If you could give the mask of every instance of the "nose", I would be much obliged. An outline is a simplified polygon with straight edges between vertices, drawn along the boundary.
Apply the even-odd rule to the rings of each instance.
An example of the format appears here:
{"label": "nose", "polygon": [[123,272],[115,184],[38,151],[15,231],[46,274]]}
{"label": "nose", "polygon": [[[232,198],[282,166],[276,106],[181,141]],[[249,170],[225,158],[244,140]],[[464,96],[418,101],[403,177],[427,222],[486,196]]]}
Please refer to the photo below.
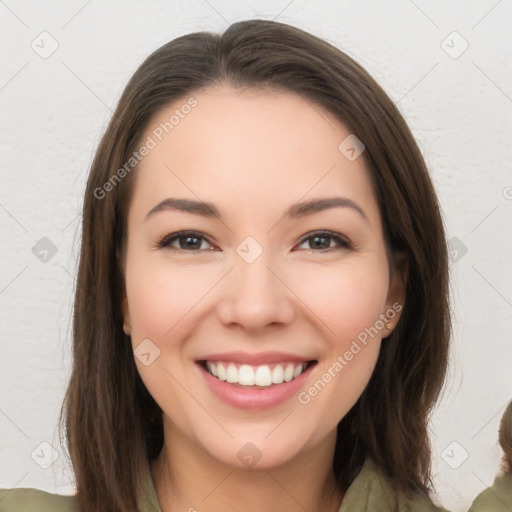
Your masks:
{"label": "nose", "polygon": [[288,324],[293,321],[295,313],[293,298],[294,294],[287,285],[285,277],[278,266],[268,256],[265,251],[253,262],[249,263],[237,255],[234,261],[234,267],[228,275],[227,279],[218,308],[218,315],[222,323],[226,326],[236,324],[248,331],[256,332],[270,325]]}

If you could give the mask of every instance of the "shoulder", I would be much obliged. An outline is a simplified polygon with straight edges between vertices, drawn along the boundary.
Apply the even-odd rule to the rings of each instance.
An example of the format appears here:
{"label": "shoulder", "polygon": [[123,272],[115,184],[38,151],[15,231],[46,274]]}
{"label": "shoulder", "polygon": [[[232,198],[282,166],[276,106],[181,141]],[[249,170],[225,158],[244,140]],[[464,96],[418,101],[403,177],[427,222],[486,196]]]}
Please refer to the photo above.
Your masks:
{"label": "shoulder", "polygon": [[68,496],[50,493],[40,490],[32,488],[17,488],[13,489],[0,489],[0,512],[77,512],[75,496]]}
{"label": "shoulder", "polygon": [[506,475],[498,475],[495,479],[493,485],[480,493],[473,502],[468,512],[509,512],[512,508],[512,474]]}
{"label": "shoulder", "polygon": [[433,504],[429,497],[422,493],[418,493],[413,497],[405,499],[399,499],[394,491],[390,481],[371,459],[367,459],[364,464],[360,472],[347,491],[340,508],[338,512],[349,512],[355,510],[369,512],[376,510],[384,512],[449,512]]}

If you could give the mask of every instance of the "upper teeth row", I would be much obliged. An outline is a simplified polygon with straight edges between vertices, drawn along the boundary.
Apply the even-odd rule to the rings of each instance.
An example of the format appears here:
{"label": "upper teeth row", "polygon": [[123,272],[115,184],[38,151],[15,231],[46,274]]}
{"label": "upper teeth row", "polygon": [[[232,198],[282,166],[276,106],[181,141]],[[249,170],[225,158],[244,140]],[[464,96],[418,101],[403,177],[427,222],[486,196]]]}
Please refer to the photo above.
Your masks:
{"label": "upper teeth row", "polygon": [[308,363],[288,363],[284,365],[278,364],[271,370],[268,365],[252,366],[244,364],[239,367],[232,363],[225,363],[219,362],[215,363],[207,361],[206,365],[209,372],[220,380],[243,385],[251,386],[255,385],[260,386],[269,386],[272,384],[281,384],[283,381],[288,382],[301,375]]}

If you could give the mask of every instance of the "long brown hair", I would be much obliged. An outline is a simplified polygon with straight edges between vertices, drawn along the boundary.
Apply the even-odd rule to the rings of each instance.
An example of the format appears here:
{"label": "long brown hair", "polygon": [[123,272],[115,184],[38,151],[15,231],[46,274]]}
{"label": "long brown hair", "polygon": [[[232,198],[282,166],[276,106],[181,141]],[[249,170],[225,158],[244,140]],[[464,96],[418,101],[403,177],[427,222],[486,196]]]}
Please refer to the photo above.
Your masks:
{"label": "long brown hair", "polygon": [[174,39],[151,54],[135,72],[124,91],[92,162],[84,198],[81,248],[74,306],[72,374],[61,412],[61,426],[64,414],[69,452],[76,480],[79,511],[136,511],[146,464],[158,455],[163,445],[162,411],[145,388],[137,372],[130,339],[124,334],[121,301],[124,286],[122,264],[128,207],[136,168],[118,173],[140,143],[151,116],[167,104],[213,84],[224,83],[237,87],[253,86],[275,88],[295,93],[335,115],[365,144],[364,157],[370,172],[380,210],[391,265],[395,254],[404,253],[409,263],[405,304],[399,324],[382,345],[376,368],[362,396],[339,424],[333,466],[340,488],[347,489],[368,457],[390,478],[398,493],[430,489],[430,448],[426,422],[442,388],[446,371],[450,330],[447,251],[442,219],[436,195],[425,164],[412,135],[396,106],[365,70],[336,47],[298,28],[272,21],[250,20],[233,24],[221,35],[199,32]]}

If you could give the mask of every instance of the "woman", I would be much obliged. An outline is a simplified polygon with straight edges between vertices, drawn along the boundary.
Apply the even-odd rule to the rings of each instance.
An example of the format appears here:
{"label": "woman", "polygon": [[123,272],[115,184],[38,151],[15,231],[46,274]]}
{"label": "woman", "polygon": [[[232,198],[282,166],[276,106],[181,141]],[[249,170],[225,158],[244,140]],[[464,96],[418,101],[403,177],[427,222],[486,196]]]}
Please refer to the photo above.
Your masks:
{"label": "woman", "polygon": [[39,510],[53,499],[79,511],[268,510],[353,511],[440,510],[431,503],[430,454],[427,420],[445,379],[450,328],[446,243],[438,201],[421,154],[398,109],[366,71],[335,47],[297,28],[270,21],[252,20],[233,24],[224,34],[194,33],[174,40],[154,52],[130,79],[93,161],[84,198],[81,253],[75,301],[73,371],[62,411],[78,495],[66,498],[23,489],[4,492],[4,502],[16,504],[36,492]]}

